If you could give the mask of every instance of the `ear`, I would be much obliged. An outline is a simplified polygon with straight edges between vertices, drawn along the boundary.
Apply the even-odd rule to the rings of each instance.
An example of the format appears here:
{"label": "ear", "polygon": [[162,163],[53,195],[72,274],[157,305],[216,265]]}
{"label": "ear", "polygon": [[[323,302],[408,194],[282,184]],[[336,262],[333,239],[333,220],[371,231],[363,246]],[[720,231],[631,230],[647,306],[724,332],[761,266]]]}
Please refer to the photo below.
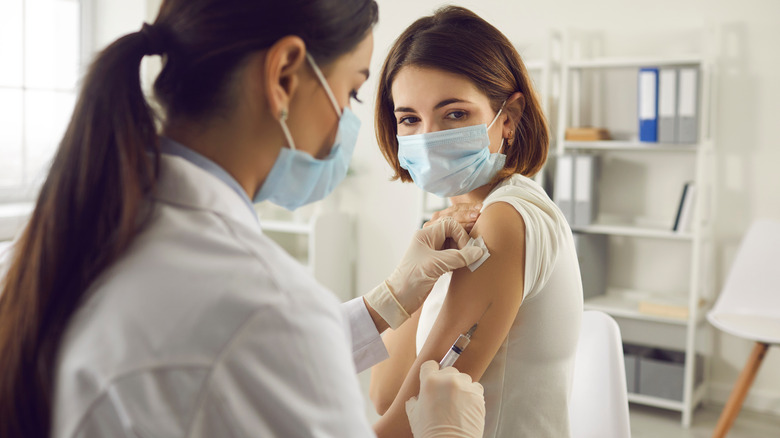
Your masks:
{"label": "ear", "polygon": [[306,49],[305,44],[302,39],[296,36],[288,36],[279,40],[267,50],[264,63],[263,86],[272,117],[278,118],[283,110],[289,109],[290,102],[299,84],[299,74],[305,61]]}
{"label": "ear", "polygon": [[520,92],[515,92],[508,98],[504,107],[504,113],[506,116],[503,123],[503,130],[502,134],[503,138],[513,138],[520,123],[525,106],[525,96]]}

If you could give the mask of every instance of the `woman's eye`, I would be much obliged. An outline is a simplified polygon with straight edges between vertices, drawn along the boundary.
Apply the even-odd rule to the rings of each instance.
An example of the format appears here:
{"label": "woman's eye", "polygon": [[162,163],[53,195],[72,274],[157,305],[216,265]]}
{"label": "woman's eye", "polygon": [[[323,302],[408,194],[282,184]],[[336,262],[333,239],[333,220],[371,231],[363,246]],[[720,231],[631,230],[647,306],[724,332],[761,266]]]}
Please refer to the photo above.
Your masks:
{"label": "woman's eye", "polygon": [[352,90],[350,93],[350,98],[354,99],[355,101],[359,103],[363,103],[363,102],[357,95],[357,90]]}
{"label": "woman's eye", "polygon": [[417,117],[413,116],[404,116],[399,119],[398,124],[410,125],[418,122],[421,120]]}
{"label": "woman's eye", "polygon": [[453,120],[459,120],[463,118],[467,115],[465,111],[453,111],[449,113],[448,113],[446,117]]}

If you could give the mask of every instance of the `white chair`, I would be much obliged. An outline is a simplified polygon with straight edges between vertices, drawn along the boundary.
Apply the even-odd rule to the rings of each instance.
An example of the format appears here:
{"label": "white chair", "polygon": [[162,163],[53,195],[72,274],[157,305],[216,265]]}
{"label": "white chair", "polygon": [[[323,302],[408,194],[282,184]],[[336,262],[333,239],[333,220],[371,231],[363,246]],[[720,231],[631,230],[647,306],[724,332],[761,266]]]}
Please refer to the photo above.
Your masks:
{"label": "white chair", "polygon": [[715,305],[707,316],[711,324],[729,334],[754,341],[755,346],[735,385],[717,424],[713,437],[725,437],[739,412],[743,402],[769,346],[780,344],[780,223],[766,220],[759,220],[752,225],[743,239],[723,289]]}
{"label": "white chair", "polygon": [[626,378],[620,329],[613,318],[601,311],[584,311],[582,318],[581,330],[575,360],[572,391],[569,409],[572,438],[630,438],[630,429]]}

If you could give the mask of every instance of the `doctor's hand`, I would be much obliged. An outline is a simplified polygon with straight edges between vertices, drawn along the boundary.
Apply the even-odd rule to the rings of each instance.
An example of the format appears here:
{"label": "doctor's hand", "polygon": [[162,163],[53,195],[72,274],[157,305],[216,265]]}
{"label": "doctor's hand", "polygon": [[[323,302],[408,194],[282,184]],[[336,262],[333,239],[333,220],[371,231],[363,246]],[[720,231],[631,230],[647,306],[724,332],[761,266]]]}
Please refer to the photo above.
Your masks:
{"label": "doctor's hand", "polygon": [[[473,263],[483,256],[483,250],[476,246],[466,246],[470,239],[469,235],[455,219],[446,217],[416,232],[414,238],[401,262],[388,279],[364,296],[365,303],[383,318],[391,328],[395,329],[420,307],[441,275]],[[442,249],[449,238],[457,248]]]}
{"label": "doctor's hand", "polygon": [[423,363],[420,369],[420,392],[418,397],[413,397],[406,402],[406,411],[414,438],[433,438],[437,437],[458,438],[477,438],[483,436],[485,419],[485,405],[483,388],[481,384],[472,381],[471,376],[458,372],[454,367],[447,367],[441,370],[434,360]]}
{"label": "doctor's hand", "polygon": [[423,227],[427,227],[437,222],[438,220],[449,217],[454,219],[463,226],[466,231],[470,233],[481,212],[482,204],[480,203],[457,203],[443,210],[439,211],[433,213],[431,221],[424,223]]}

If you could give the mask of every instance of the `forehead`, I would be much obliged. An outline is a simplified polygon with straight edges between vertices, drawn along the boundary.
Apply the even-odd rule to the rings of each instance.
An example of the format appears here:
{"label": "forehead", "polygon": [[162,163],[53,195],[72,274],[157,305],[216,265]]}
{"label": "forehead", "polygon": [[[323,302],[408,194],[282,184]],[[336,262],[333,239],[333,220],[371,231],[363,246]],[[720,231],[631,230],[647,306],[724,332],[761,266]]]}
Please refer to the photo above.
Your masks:
{"label": "forehead", "polygon": [[421,106],[417,110],[435,105],[445,99],[457,98],[476,103],[489,103],[488,97],[483,93],[465,76],[429,67],[404,66],[396,75],[391,87],[391,93],[395,107],[412,107]]}

